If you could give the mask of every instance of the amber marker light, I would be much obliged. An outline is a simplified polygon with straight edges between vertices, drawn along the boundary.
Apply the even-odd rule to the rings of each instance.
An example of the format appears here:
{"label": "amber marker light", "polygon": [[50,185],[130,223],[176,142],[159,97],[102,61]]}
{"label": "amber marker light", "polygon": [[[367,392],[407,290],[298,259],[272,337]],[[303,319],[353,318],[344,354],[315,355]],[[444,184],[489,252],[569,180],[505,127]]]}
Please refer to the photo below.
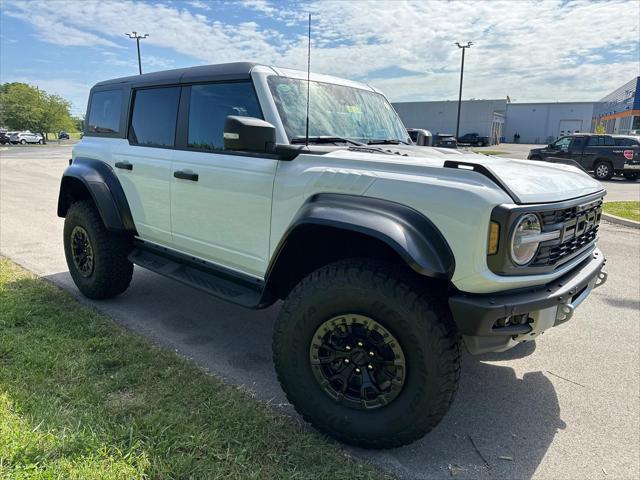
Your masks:
{"label": "amber marker light", "polygon": [[497,253],[498,249],[499,237],[499,224],[496,222],[491,222],[490,225],[488,247],[487,251],[488,255],[492,255]]}

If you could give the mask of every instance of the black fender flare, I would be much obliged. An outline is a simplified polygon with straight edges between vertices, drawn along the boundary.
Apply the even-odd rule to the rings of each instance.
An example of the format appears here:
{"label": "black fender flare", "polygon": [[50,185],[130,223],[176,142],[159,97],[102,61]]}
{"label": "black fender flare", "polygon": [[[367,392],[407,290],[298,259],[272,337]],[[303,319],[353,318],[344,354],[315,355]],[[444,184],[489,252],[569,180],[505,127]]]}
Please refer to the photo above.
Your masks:
{"label": "black fender flare", "polygon": [[103,161],[80,157],[74,159],[64,172],[62,177],[56,214],[60,217],[65,217],[70,206],[74,199],[74,194],[79,184],[83,185],[90,195],[106,227],[109,231],[136,233],[134,221],[123,189],[112,167]]}
{"label": "black fender flare", "polygon": [[413,269],[420,274],[434,278],[450,280],[455,269],[455,259],[452,251],[439,229],[424,215],[411,207],[391,201],[377,198],[343,194],[323,193],[314,195],[303,204],[286,231],[277,248],[266,276],[268,282],[271,271],[277,265],[279,254],[284,250],[287,240],[297,228],[307,225],[329,226],[368,235],[387,244]]}

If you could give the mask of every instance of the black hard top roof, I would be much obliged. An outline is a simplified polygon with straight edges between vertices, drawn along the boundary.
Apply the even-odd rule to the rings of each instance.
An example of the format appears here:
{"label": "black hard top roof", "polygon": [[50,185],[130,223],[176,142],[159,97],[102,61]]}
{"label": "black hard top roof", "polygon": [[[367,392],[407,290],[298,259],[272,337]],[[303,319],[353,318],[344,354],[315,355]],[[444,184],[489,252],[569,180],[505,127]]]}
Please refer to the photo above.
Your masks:
{"label": "black hard top roof", "polygon": [[209,81],[238,80],[248,79],[253,68],[259,64],[247,62],[236,62],[233,63],[199,66],[155,72],[139,75],[118,78],[104,81],[98,83],[93,87],[120,86],[143,86],[188,83]]}

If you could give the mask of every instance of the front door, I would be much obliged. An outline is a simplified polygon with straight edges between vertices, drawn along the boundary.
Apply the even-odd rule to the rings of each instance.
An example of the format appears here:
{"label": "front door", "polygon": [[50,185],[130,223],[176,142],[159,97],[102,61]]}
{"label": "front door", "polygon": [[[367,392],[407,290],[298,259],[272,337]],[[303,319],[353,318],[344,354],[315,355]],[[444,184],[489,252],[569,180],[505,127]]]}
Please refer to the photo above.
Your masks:
{"label": "front door", "polygon": [[571,137],[566,136],[561,138],[555,142],[549,145],[545,152],[547,157],[562,158],[570,158],[569,149],[572,139]]}
{"label": "front door", "polygon": [[174,245],[181,251],[228,268],[262,278],[268,265],[273,182],[278,162],[274,157],[241,155],[224,151],[223,132],[225,118],[230,115],[263,118],[252,83],[248,82],[228,82],[226,83],[202,84],[184,88],[181,108],[189,111],[180,113],[181,121],[186,122],[184,148],[176,151],[172,167],[171,190],[171,220]]}

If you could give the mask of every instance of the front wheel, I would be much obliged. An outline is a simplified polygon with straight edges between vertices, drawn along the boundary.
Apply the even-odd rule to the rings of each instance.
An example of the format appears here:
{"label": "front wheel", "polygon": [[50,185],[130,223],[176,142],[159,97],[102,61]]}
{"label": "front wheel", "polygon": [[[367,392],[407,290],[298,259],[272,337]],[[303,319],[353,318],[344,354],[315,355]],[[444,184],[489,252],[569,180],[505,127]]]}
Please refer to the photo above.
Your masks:
{"label": "front wheel", "polygon": [[67,213],[64,226],[64,245],[65,255],[70,274],[79,290],[87,297],[93,299],[104,299],[113,297],[125,291],[128,287],[132,278],[133,266],[127,257],[131,247],[131,241],[128,236],[111,232],[107,230],[92,201],[80,201],[72,204]]}
{"label": "front wheel", "polygon": [[28,142],[24,139],[22,139],[21,141],[20,139],[20,144],[23,145],[24,145]]}
{"label": "front wheel", "polygon": [[609,180],[613,177],[614,173],[613,169],[610,163],[606,162],[597,162],[594,167],[594,175],[596,179],[601,180]]}
{"label": "front wheel", "polygon": [[337,262],[319,269],[304,279],[286,299],[275,326],[273,346],[274,360],[279,380],[289,400],[301,415],[320,430],[344,442],[368,448],[390,448],[410,443],[420,438],[435,427],[446,414],[456,392],[460,374],[460,340],[444,297],[415,287],[410,272],[401,271],[383,263],[356,259]]}
{"label": "front wheel", "polygon": [[43,144],[43,140],[41,138],[37,143],[41,145]]}

